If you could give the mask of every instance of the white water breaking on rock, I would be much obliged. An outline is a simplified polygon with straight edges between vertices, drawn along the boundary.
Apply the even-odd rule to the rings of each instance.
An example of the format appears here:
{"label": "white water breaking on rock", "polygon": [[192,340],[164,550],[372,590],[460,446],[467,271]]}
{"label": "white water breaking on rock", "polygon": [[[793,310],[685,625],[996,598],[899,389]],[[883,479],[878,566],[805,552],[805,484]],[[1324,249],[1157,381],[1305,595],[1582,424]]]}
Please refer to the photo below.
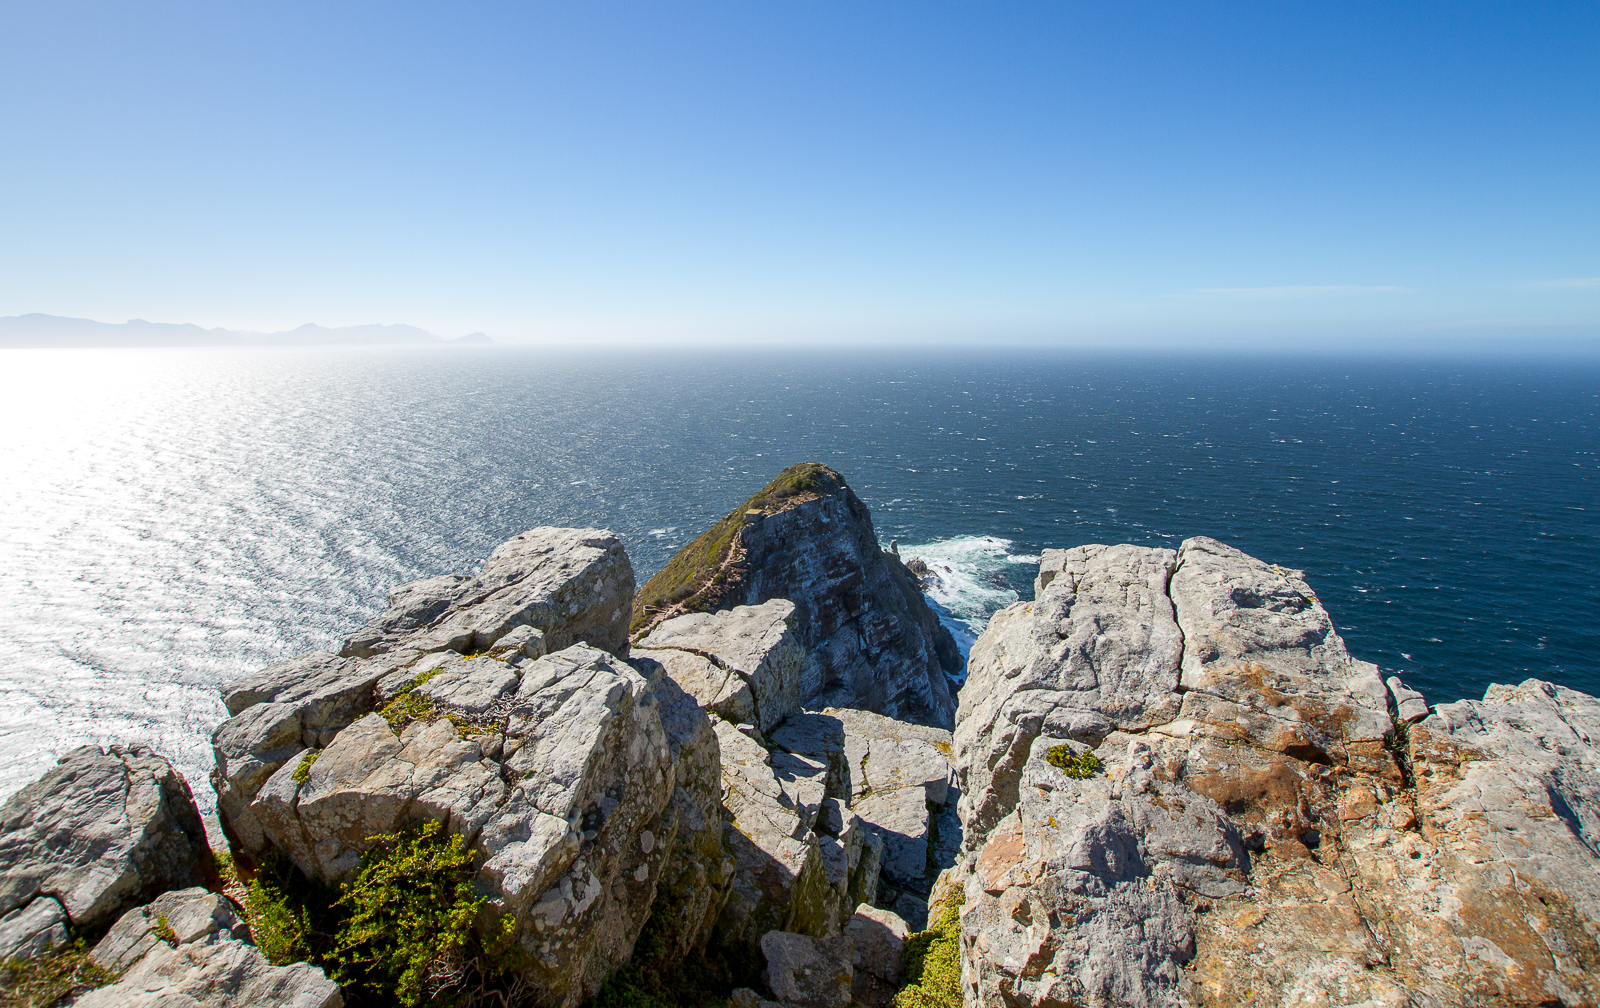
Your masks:
{"label": "white water breaking on rock", "polygon": [[[940,619],[955,639],[964,658],[995,612],[1018,601],[1020,593],[1009,585],[1008,572],[1020,565],[1037,565],[1039,556],[1013,553],[1014,541],[1000,537],[965,535],[918,544],[898,545],[899,554],[906,562],[916,557],[925,560],[932,577],[925,585],[927,597]],[[964,671],[958,681],[965,681]]]}

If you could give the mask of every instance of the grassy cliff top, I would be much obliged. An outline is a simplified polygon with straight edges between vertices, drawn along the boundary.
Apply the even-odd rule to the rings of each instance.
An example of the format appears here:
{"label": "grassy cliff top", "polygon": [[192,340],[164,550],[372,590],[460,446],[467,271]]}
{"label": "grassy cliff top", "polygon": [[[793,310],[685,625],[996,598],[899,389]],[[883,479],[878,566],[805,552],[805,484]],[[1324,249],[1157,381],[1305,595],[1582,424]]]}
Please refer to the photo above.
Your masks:
{"label": "grassy cliff top", "polygon": [[746,524],[746,512],[757,511],[765,517],[846,487],[842,476],[821,463],[809,462],[788,466],[777,477],[675,555],[665,567],[640,588],[635,597],[630,635],[637,638],[663,619],[676,614],[711,610],[720,599],[728,579],[737,577],[737,562],[743,553],[738,548],[738,531]]}

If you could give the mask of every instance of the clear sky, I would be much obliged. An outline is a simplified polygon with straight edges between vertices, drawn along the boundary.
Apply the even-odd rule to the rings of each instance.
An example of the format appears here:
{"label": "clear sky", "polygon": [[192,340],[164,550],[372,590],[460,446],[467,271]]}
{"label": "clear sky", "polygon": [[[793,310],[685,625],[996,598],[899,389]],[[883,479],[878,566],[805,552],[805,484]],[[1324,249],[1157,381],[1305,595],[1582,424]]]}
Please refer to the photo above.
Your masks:
{"label": "clear sky", "polygon": [[28,3],[0,5],[0,316],[36,312],[120,321],[129,317],[254,329],[398,321],[453,336],[481,329],[502,340],[644,339],[1269,342],[1286,346],[1498,340],[1600,347],[1600,4],[1585,2],[915,2],[743,0],[736,2]]}

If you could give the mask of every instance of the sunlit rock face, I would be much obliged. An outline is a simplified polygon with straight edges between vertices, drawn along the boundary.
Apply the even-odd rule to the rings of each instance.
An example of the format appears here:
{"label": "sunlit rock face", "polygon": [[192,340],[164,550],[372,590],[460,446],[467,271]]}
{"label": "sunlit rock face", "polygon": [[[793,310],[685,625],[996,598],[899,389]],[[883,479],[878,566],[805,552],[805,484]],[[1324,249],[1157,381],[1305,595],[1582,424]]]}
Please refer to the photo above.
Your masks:
{"label": "sunlit rock face", "polygon": [[321,969],[303,962],[281,967],[270,965],[251,941],[249,929],[226,898],[198,887],[165,893],[150,903],[126,912],[90,952],[91,961],[117,979],[72,1001],[75,1008],[162,1008],[179,1005],[189,1008],[342,1008],[344,1002],[338,987]]}
{"label": "sunlit rock face", "polygon": [[962,966],[969,1003],[989,1005],[1381,1005],[1594,1004],[1600,1001],[1600,747],[1600,701],[1534,679],[1426,713],[1404,684],[1351,657],[1304,576],[1201,537],[1175,551],[1129,546],[1089,546],[1043,553],[1035,599],[999,612],[973,649],[954,741],[966,851],[946,881],[964,890]]}
{"label": "sunlit rock face", "polygon": [[166,759],[140,746],[85,747],[66,753],[50,771],[9,798],[0,809],[0,958],[36,956],[67,944],[70,930],[104,928],[126,911],[170,890],[215,882],[216,868],[188,785]]}
{"label": "sunlit rock face", "polygon": [[782,599],[793,603],[795,632],[804,652],[799,681],[800,700],[807,708],[846,707],[872,711],[902,720],[949,728],[953,723],[956,702],[947,674],[960,671],[962,659],[953,639],[929,608],[914,577],[879,545],[868,510],[838,473],[818,463],[805,463],[785,469],[775,480],[686,547],[642,587],[636,600],[633,627],[636,640],[661,622],[690,613],[720,611]]}
{"label": "sunlit rock face", "polygon": [[546,651],[557,651],[579,641],[613,653],[623,650],[634,588],[633,570],[619,539],[606,530],[539,527],[522,534],[496,548],[476,576],[448,575],[402,585],[389,595],[389,609],[347,640],[340,654],[354,658],[407,649],[428,653],[446,649],[466,653],[486,651],[518,627],[533,627],[544,635]]}
{"label": "sunlit rock face", "polygon": [[587,641],[624,649],[632,571],[614,536],[595,530],[538,529],[497,549],[477,578],[438,578],[396,591],[389,612],[352,638],[344,656],[313,654],[266,670],[226,691],[233,717],[216,732],[219,815],[239,853],[255,859],[281,851],[308,877],[341,882],[353,876],[374,839],[432,819],[468,843],[479,865],[477,886],[490,900],[490,917],[509,915],[526,959],[527,980],[556,1004],[571,1005],[593,995],[608,974],[627,959],[664,883],[678,895],[671,908],[684,949],[704,940],[721,908],[726,882],[717,738],[705,713],[654,661],[630,661]]}

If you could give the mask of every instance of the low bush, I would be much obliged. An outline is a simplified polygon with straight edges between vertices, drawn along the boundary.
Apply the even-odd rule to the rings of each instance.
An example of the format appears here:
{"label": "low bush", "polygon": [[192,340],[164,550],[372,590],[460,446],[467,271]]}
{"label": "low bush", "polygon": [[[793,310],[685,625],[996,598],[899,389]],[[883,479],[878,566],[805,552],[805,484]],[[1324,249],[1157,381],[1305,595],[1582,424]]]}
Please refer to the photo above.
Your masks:
{"label": "low bush", "polygon": [[1063,771],[1071,779],[1087,779],[1099,771],[1102,762],[1093,753],[1074,754],[1069,746],[1061,744],[1049,748],[1046,756],[1047,762]]}
{"label": "low bush", "polygon": [[940,913],[935,923],[927,930],[908,935],[903,947],[907,985],[894,997],[893,1008],[960,1008],[963,1002],[961,984],[959,910],[964,901],[964,893],[957,888],[944,903],[932,908]]}
{"label": "low bush", "polygon": [[394,1004],[466,1008],[473,1005],[509,1003],[501,995],[516,983],[507,975],[516,958],[510,939],[515,923],[507,916],[487,939],[474,932],[473,923],[487,902],[474,891],[472,857],[458,836],[445,836],[437,822],[430,822],[380,839],[362,856],[362,865],[352,882],[337,888],[307,880],[288,860],[276,855],[258,867],[245,906],[255,940],[268,960],[279,965],[304,960],[321,966],[340,984],[349,1008]]}

